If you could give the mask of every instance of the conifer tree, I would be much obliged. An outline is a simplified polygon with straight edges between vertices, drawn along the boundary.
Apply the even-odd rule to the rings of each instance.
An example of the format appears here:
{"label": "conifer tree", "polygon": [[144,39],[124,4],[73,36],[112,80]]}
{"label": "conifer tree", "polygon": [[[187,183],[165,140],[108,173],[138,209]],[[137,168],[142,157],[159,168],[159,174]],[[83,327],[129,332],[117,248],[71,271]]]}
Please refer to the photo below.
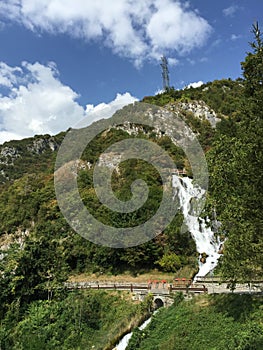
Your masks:
{"label": "conifer tree", "polygon": [[222,135],[216,141],[210,153],[211,169],[211,192],[217,206],[222,224],[222,228],[228,237],[225,246],[222,267],[223,274],[234,281],[239,280],[250,281],[263,275],[263,262],[262,258],[263,238],[262,230],[263,224],[262,214],[263,208],[262,188],[263,180],[263,96],[263,44],[261,32],[257,23],[252,28],[254,40],[250,45],[252,50],[241,64],[244,78],[244,89],[243,102],[236,128],[232,134]]}
{"label": "conifer tree", "polygon": [[254,36],[254,41],[250,43],[251,49],[252,47],[252,52],[249,52],[246,57],[244,62],[241,63],[243,74],[245,81],[245,92],[247,97],[251,97],[258,98],[262,96],[263,82],[263,45],[262,34],[257,21],[256,21],[252,28],[252,32]]}

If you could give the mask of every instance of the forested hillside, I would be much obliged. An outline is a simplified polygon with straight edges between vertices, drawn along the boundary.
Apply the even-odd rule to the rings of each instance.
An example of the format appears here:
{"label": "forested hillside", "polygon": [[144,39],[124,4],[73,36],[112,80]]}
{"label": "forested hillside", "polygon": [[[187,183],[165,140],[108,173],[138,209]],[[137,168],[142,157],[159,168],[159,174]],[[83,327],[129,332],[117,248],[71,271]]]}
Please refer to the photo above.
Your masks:
{"label": "forested hillside", "polygon": [[[73,349],[73,341],[80,341],[80,349],[86,349],[92,339],[96,340],[111,327],[104,309],[113,302],[105,296],[89,295],[82,303],[76,295],[77,305],[72,306],[70,297],[63,289],[63,284],[72,274],[91,273],[114,275],[129,272],[134,275],[154,269],[165,272],[184,273],[190,278],[198,271],[198,256],[195,243],[189,232],[181,232],[183,217],[181,211],[159,236],[139,246],[123,249],[115,249],[96,245],[83,238],[72,230],[59,210],[54,187],[54,166],[57,152],[65,133],[54,136],[45,135],[19,141],[12,141],[0,146],[1,185],[0,198],[0,246],[1,250],[0,271],[0,348],[5,350],[14,349]],[[233,286],[238,281],[249,281],[263,278],[263,216],[263,198],[262,193],[263,171],[263,42],[259,28],[255,26],[251,51],[242,62],[243,76],[235,81],[228,79],[213,81],[196,88],[191,88],[178,91],[172,88],[161,94],[144,98],[142,101],[164,107],[170,111],[176,110],[195,133],[205,152],[209,171],[209,187],[206,205],[202,216],[212,218],[215,214],[220,224],[215,234],[226,238],[220,263],[216,273],[232,282]],[[149,218],[157,209],[162,197],[162,189],[160,175],[153,167],[140,160],[132,159],[123,163],[112,178],[114,192],[119,199],[126,200],[131,197],[130,185],[139,175],[150,186],[149,197],[144,206],[135,213],[113,214],[99,202],[92,184],[94,165],[100,154],[112,143],[132,137],[138,137],[155,142],[168,152],[179,169],[183,169],[191,177],[191,168],[184,152],[165,135],[158,135],[155,130],[141,128],[136,125],[137,134],[131,134],[124,128],[113,127],[97,136],[83,153],[78,172],[79,191],[84,204],[88,205],[94,216],[106,224],[122,227],[126,225],[135,226]],[[135,315],[142,315],[145,311],[130,305],[129,320]],[[203,321],[213,322],[215,316],[199,310]],[[206,111],[202,117],[196,114],[193,105]],[[96,311],[106,319],[107,327],[96,317]],[[228,327],[232,327],[232,321],[222,314],[221,321],[227,320]],[[89,303],[91,297],[98,309],[91,310]],[[178,311],[180,317],[191,312],[187,309]],[[44,323],[44,333],[36,336],[36,330],[42,329]],[[81,306],[85,313],[78,319]],[[237,332],[245,332],[243,324]],[[251,317],[259,320],[256,312]],[[69,304],[72,309],[68,320]],[[60,336],[65,340],[62,348]],[[253,319],[248,325],[254,327]],[[241,344],[239,349],[248,349]],[[256,328],[256,338],[260,331]],[[122,303],[117,307],[124,308]]]}

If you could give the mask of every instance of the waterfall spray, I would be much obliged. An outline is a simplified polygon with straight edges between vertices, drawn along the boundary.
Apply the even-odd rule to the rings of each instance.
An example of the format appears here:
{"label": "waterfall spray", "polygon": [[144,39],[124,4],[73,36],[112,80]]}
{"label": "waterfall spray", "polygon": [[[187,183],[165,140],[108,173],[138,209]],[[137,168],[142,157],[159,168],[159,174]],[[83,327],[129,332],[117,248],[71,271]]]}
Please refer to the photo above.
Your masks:
{"label": "waterfall spray", "polygon": [[172,175],[172,183],[174,190],[174,196],[179,199],[181,209],[184,217],[184,221],[196,244],[196,247],[199,254],[199,270],[195,278],[206,275],[216,267],[220,256],[219,251],[222,243],[212,230],[211,228],[207,226],[204,219],[196,216],[193,203],[201,199],[205,195],[205,191],[200,188],[201,187],[193,185],[193,180],[187,177],[180,177],[176,175]]}

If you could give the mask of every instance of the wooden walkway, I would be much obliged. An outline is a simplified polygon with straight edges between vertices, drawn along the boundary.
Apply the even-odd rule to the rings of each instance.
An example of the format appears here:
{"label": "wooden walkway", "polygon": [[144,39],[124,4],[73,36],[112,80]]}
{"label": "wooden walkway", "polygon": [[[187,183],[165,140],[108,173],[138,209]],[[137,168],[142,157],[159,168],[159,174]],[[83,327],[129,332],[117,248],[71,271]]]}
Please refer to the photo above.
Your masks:
{"label": "wooden walkway", "polygon": [[67,282],[63,285],[69,290],[83,289],[104,290],[113,290],[128,291],[139,294],[146,294],[151,292],[155,295],[169,295],[176,292],[183,292],[184,294],[217,293],[221,294],[224,293],[252,293],[263,294],[263,281],[256,281],[249,283],[237,283],[235,289],[232,291],[229,287],[229,282],[223,281],[218,278],[202,277],[193,283],[189,280],[182,281],[181,279],[171,284],[164,281],[156,281],[148,283],[137,283],[121,282],[117,283],[104,281],[104,282],[91,281],[73,282]]}
{"label": "wooden walkway", "polygon": [[68,290],[83,289],[108,290],[121,290],[133,292],[143,292],[147,293],[151,292],[154,294],[165,294],[167,295],[176,292],[180,291],[186,293],[205,293],[209,290],[204,286],[196,286],[192,285],[188,286],[184,285],[178,285],[178,286],[166,283],[160,283],[156,284],[148,283],[150,284],[144,283],[139,283],[135,284],[131,283],[112,283],[82,282],[66,282],[65,285]]}
{"label": "wooden walkway", "polygon": [[172,175],[176,175],[180,177],[181,176],[187,176],[187,173],[185,169],[178,169],[176,168],[172,170]]}

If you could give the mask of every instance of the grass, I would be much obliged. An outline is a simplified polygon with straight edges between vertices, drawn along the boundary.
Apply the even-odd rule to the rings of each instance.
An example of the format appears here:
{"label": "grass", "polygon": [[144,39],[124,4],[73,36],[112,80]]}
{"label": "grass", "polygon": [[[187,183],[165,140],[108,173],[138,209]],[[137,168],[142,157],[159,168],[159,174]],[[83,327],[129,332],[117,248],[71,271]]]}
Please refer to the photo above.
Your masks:
{"label": "grass", "polygon": [[148,309],[147,304],[133,301],[130,293],[117,291],[113,292],[99,291],[92,291],[84,291],[70,292],[59,300],[41,301],[32,302],[20,320],[17,322],[10,323],[9,328],[5,327],[9,319],[4,320],[0,327],[0,348],[4,350],[10,349],[45,350],[80,350],[84,349],[111,350],[120,339],[133,328],[138,326],[148,315]]}
{"label": "grass", "polygon": [[153,318],[149,326],[143,331],[135,331],[127,350],[193,350],[203,349],[210,350],[259,350],[263,349],[263,325],[262,321],[263,297],[254,297],[250,295],[201,295],[190,301],[183,301],[166,309],[161,309]]}
{"label": "grass", "polygon": [[104,281],[116,283],[146,283],[150,280],[165,280],[169,283],[172,283],[175,278],[183,278],[190,279],[193,275],[194,269],[186,266],[180,270],[176,273],[169,273],[161,272],[156,269],[146,272],[139,273],[136,275],[130,272],[123,273],[118,275],[104,274],[94,274],[84,273],[70,276],[69,279],[70,282],[89,282],[93,281],[104,282]]}

